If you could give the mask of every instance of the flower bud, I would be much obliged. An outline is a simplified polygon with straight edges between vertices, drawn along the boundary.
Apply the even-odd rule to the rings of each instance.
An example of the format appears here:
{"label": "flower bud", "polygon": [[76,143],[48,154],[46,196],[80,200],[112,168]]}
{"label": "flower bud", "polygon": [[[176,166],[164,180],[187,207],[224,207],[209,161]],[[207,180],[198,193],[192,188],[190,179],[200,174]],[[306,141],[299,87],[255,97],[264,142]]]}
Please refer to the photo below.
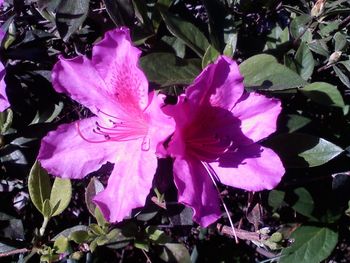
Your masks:
{"label": "flower bud", "polygon": [[328,65],[334,64],[334,63],[338,62],[339,58],[341,57],[342,53],[341,51],[336,51],[334,52],[333,52],[329,58],[329,60],[327,64]]}
{"label": "flower bud", "polygon": [[311,16],[313,17],[317,17],[322,13],[323,13],[325,5],[326,0],[317,0],[317,1],[314,5],[311,11]]}

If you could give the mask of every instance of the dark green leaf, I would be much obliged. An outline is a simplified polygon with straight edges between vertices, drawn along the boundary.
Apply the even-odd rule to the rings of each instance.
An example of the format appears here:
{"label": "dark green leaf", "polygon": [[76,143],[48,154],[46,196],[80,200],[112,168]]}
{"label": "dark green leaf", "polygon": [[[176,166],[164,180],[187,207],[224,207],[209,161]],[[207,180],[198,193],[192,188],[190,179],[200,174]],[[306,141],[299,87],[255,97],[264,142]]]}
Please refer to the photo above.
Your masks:
{"label": "dark green leaf", "polygon": [[181,84],[183,85],[192,83],[193,79],[200,73],[201,68],[201,64],[200,60],[195,59],[185,60],[178,58],[174,55],[169,53],[152,53],[141,58],[140,64],[146,75],[149,81],[153,82],[163,87]]}
{"label": "dark green leaf", "polygon": [[285,166],[291,168],[312,167],[321,165],[326,163],[334,158],[343,152],[343,149],[336,145],[324,139],[310,135],[299,133],[295,133],[291,134],[283,134],[272,138],[265,142],[266,145],[274,149],[279,155],[282,159]]}
{"label": "dark green leaf", "polygon": [[0,112],[0,134],[4,134],[10,127],[12,123],[13,117],[13,113],[11,109],[7,109],[6,111]]}
{"label": "dark green leaf", "polygon": [[87,231],[88,229],[88,227],[84,225],[78,225],[73,227],[72,227],[64,230],[58,234],[51,240],[55,240],[61,236],[68,237],[69,237],[70,234],[77,231]]}
{"label": "dark green leaf", "polygon": [[289,134],[300,129],[304,127],[311,122],[311,119],[308,118],[303,116],[292,114],[290,114],[286,116],[288,117],[288,118],[286,126],[287,126]]}
{"label": "dark green leaf", "polygon": [[311,76],[313,72],[315,64],[312,53],[308,47],[305,42],[302,42],[297,51],[295,56],[295,60],[297,69],[297,71],[303,79],[308,80]]}
{"label": "dark green leaf", "polygon": [[284,201],[285,193],[285,192],[278,190],[273,190],[269,192],[268,199],[268,204],[275,210],[279,208],[283,202]]}
{"label": "dark green leaf", "polygon": [[210,45],[207,49],[203,57],[202,62],[202,68],[204,69],[207,65],[212,63],[216,61],[220,54],[214,47]]}
{"label": "dark green leaf", "polygon": [[[290,32],[293,38],[299,38],[303,33],[305,36],[305,32],[308,30],[307,27],[312,18],[310,15],[304,14],[302,15],[301,15],[292,20],[291,24],[290,25]],[[303,37],[302,40],[304,40]]]}
{"label": "dark green leaf", "polygon": [[66,42],[69,38],[84,22],[89,10],[89,0],[73,0],[75,1],[67,0],[61,0],[61,1],[57,8],[56,19],[56,23],[58,31],[61,37]]}
{"label": "dark green leaf", "polygon": [[131,26],[133,25],[134,11],[133,5],[131,0],[104,0],[104,1],[108,15],[109,15],[116,26],[122,26],[124,25]]}
{"label": "dark green leaf", "polygon": [[322,39],[318,40],[314,40],[308,44],[309,49],[316,53],[326,57],[329,57],[330,54],[329,53],[328,47],[324,40]]}
{"label": "dark green leaf", "polygon": [[160,258],[166,262],[189,263],[191,262],[190,254],[184,245],[176,243],[168,243],[166,244],[165,244],[163,253],[161,254]]}
{"label": "dark green leaf", "polygon": [[323,105],[330,106],[336,106],[342,108],[345,106],[344,101],[341,94],[338,90],[337,87],[327,83],[323,82],[316,82],[306,86],[300,90],[304,95],[308,97],[313,101]]}
{"label": "dark green leaf", "polygon": [[78,244],[81,244],[87,241],[89,237],[88,233],[87,231],[79,230],[81,231],[76,231],[71,233],[68,238],[73,241]]}
{"label": "dark green leaf", "polygon": [[345,74],[344,74],[340,68],[335,65],[333,65],[333,68],[336,74],[341,81],[346,87],[350,88],[350,82],[349,77]]}
{"label": "dark green leaf", "polygon": [[199,57],[203,57],[209,45],[208,41],[204,34],[197,28],[192,24],[188,22],[183,20],[179,17],[173,15],[167,12],[163,6],[159,5],[159,10],[169,31],[176,37],[180,38],[183,42],[193,50]]}
{"label": "dark green leaf", "polygon": [[294,192],[298,197],[298,199],[294,205],[292,207],[295,211],[307,217],[311,217],[314,207],[314,203],[313,199],[311,195],[305,188],[301,187],[296,189],[295,188]]}
{"label": "dark green leaf", "polygon": [[299,75],[290,69],[278,63],[275,57],[265,54],[261,54],[251,57],[243,62],[240,66],[240,70],[244,77],[244,83],[246,87],[251,90],[259,89],[274,90],[281,90],[294,88],[302,86],[306,84],[306,81],[302,79]]}
{"label": "dark green leaf", "polygon": [[339,234],[328,228],[323,227],[307,226],[302,226],[292,233],[291,238],[295,238],[295,242],[289,247],[282,250],[282,254],[279,263],[293,263],[297,262],[302,263],[318,263],[327,258],[331,253],[335,247],[338,241],[338,235]]}
{"label": "dark green leaf", "polygon": [[85,202],[89,211],[93,216],[95,215],[95,211],[96,205],[93,201],[93,199],[97,194],[97,193],[101,192],[104,188],[102,184],[96,177],[92,177],[86,189],[85,194]]}
{"label": "dark green leaf", "polygon": [[28,180],[28,185],[30,197],[33,203],[38,210],[42,213],[43,213],[43,207],[44,201],[50,198],[51,186],[51,184],[50,179],[48,174],[40,165],[38,161],[36,161],[33,166],[30,172]]}
{"label": "dark green leaf", "polygon": [[334,35],[333,39],[334,37],[334,43],[335,41],[334,47],[335,45],[335,51],[341,51],[345,48],[347,44],[347,40],[346,35],[343,34],[339,32],[338,32]]}

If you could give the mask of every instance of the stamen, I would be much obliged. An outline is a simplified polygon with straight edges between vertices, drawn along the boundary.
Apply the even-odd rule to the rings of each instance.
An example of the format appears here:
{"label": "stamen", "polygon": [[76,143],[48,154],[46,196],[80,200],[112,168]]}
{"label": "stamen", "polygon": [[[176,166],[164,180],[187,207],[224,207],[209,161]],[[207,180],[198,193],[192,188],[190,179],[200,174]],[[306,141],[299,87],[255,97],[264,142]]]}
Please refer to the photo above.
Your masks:
{"label": "stamen", "polygon": [[209,175],[218,193],[220,200],[222,203],[225,211],[228,217],[231,228],[235,238],[235,241],[238,245],[238,240],[236,232],[230,215],[227,207],[220,193],[220,191],[216,182],[214,178],[214,176],[218,178],[218,177],[213,168],[209,164],[205,162],[201,162],[205,169]]}

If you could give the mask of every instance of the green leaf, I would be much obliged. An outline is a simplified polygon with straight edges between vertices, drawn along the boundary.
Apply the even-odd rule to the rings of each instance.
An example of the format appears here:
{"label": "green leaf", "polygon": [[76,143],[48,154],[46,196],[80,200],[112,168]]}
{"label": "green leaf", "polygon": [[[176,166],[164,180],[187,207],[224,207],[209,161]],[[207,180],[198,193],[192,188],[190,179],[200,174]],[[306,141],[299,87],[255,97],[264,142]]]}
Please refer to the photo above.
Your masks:
{"label": "green leaf", "polygon": [[186,47],[183,41],[175,37],[167,36],[163,36],[162,38],[162,42],[163,41],[173,49],[177,57],[183,58],[185,57],[185,53]]}
{"label": "green leaf", "polygon": [[136,238],[134,242],[134,246],[137,248],[147,251],[149,251],[149,245],[150,245],[148,240],[147,239],[137,238]]}
{"label": "green leaf", "polygon": [[204,34],[196,27],[192,24],[188,22],[183,20],[179,17],[173,15],[166,11],[166,9],[161,4],[158,7],[162,17],[168,29],[174,36],[179,38],[201,58],[203,57],[209,45],[208,41]]}
{"label": "green leaf", "polygon": [[70,234],[77,231],[87,231],[88,229],[88,227],[84,225],[78,225],[73,227],[72,227],[64,230],[58,234],[54,237],[53,236],[52,240],[55,240],[61,236],[68,237],[69,237]]}
{"label": "green leaf", "polygon": [[51,186],[51,184],[50,179],[48,174],[40,165],[38,161],[36,161],[31,169],[28,180],[28,186],[30,197],[33,203],[38,210],[42,213],[43,213],[43,208],[44,202],[45,200],[50,198]]}
{"label": "green leaf", "polygon": [[229,37],[227,41],[227,43],[223,51],[223,54],[228,57],[230,57],[232,58],[236,50],[238,35],[238,33],[232,33]]}
{"label": "green leaf", "polygon": [[75,1],[67,0],[62,0],[57,8],[56,17],[56,25],[59,33],[61,37],[66,42],[69,38],[83,23],[88,14],[89,8],[89,0],[73,0]]}
{"label": "green leaf", "polygon": [[132,2],[131,0],[104,0],[105,6],[106,6],[106,10],[108,14],[116,26],[124,26],[122,25],[132,26],[133,24],[133,19],[135,14]]}
{"label": "green leaf", "polygon": [[298,213],[307,217],[312,217],[311,215],[314,209],[314,203],[313,199],[311,195],[305,188],[301,187],[296,189],[295,188],[294,192],[298,197],[298,199],[294,205],[291,207]]}
{"label": "green leaf", "polygon": [[335,65],[333,65],[333,68],[336,74],[341,81],[346,87],[350,88],[350,81],[348,76],[344,74],[340,68]]}
{"label": "green leaf", "polygon": [[149,81],[156,83],[163,87],[182,84],[185,85],[192,83],[193,79],[200,73],[201,69],[201,61],[197,59],[189,59],[187,60],[181,59],[170,53],[152,53],[141,58],[140,64],[146,75]]}
{"label": "green leaf", "polygon": [[71,183],[69,179],[63,179],[56,177],[53,184],[50,196],[50,201],[52,209],[52,216],[56,216],[63,212],[68,206],[70,202],[72,195],[72,188]]}
{"label": "green leaf", "polygon": [[328,57],[330,56],[327,44],[326,43],[323,39],[318,39],[320,40],[313,40],[312,42],[308,43],[308,47],[314,52],[323,56]]}
{"label": "green leaf", "polygon": [[63,236],[59,236],[55,241],[53,247],[55,250],[55,252],[61,254],[61,253],[65,253],[68,249],[69,245],[68,238]]}
{"label": "green leaf", "polygon": [[290,24],[290,32],[293,38],[297,38],[301,36],[300,35],[304,33],[304,35],[302,38],[303,41],[306,34],[303,32],[307,31],[307,26],[312,19],[312,17],[311,16],[307,14],[302,14],[304,15],[301,15],[292,20]]}
{"label": "green leaf", "polygon": [[78,244],[81,244],[85,242],[89,239],[89,236],[87,231],[79,230],[81,231],[76,231],[71,233],[69,236],[69,240],[71,240]]}
{"label": "green leaf", "polygon": [[343,152],[343,149],[336,145],[322,138],[316,137],[311,135],[299,133],[295,133],[291,134],[283,134],[272,138],[264,142],[264,144],[273,149],[278,153],[282,160],[285,166],[289,168],[294,168],[313,167],[325,164]]}
{"label": "green leaf", "polygon": [[214,47],[210,45],[207,49],[203,57],[202,62],[202,66],[203,70],[208,64],[215,62],[218,57],[219,57],[220,53]]}
{"label": "green leaf", "polygon": [[106,227],[104,226],[108,225],[108,223],[104,217],[101,211],[98,206],[96,206],[94,215],[96,219],[99,226],[102,227]]}
{"label": "green leaf", "polygon": [[171,238],[165,234],[165,232],[158,229],[154,226],[148,226],[146,229],[146,233],[148,236],[148,238],[158,244],[165,244],[169,242],[171,242]]}
{"label": "green leaf", "polygon": [[320,104],[328,106],[336,106],[342,108],[346,105],[345,104],[341,94],[337,88],[337,87],[327,83],[323,82],[316,82],[311,84],[310,84],[299,90],[302,92],[302,93],[313,101]]}
{"label": "green leaf", "polygon": [[318,263],[327,258],[331,253],[335,247],[338,241],[338,235],[339,234],[328,228],[323,227],[307,226],[302,226],[292,233],[291,238],[295,238],[295,242],[289,247],[282,250],[282,254],[279,262],[282,263]]}
{"label": "green leaf", "polygon": [[288,129],[288,133],[291,133],[296,131],[304,127],[310,123],[311,121],[312,120],[306,117],[294,114],[290,114],[286,116],[288,117],[286,126]]}
{"label": "green leaf", "polygon": [[259,54],[249,58],[243,62],[240,66],[240,71],[244,77],[244,83],[246,88],[252,90],[260,89],[273,90],[282,90],[294,88],[302,86],[308,83],[303,79],[296,73],[290,69],[282,65],[277,62],[276,58],[270,55],[263,54]]}
{"label": "green leaf", "polygon": [[268,202],[269,206],[270,206],[275,210],[279,208],[283,202],[284,201],[285,193],[285,192],[278,190],[273,190],[269,192],[268,198]]}
{"label": "green leaf", "polygon": [[48,199],[46,199],[43,204],[42,213],[45,218],[50,218],[52,215],[52,208],[50,202],[50,200]]}
{"label": "green leaf", "polygon": [[333,38],[334,40],[335,51],[341,51],[345,48],[347,44],[347,40],[346,35],[343,34],[339,32],[337,32],[334,36]]}
{"label": "green leaf", "polygon": [[103,185],[102,184],[96,177],[92,177],[86,189],[85,194],[85,202],[89,211],[93,216],[95,215],[95,211],[96,205],[93,201],[93,198],[100,192],[104,189]]}
{"label": "green leaf", "polygon": [[163,252],[160,256],[160,258],[166,262],[189,263],[191,263],[191,260],[190,255],[188,251],[184,245],[177,243],[168,243],[166,244],[165,244]]}
{"label": "green leaf", "polygon": [[0,112],[0,134],[4,134],[11,126],[13,118],[13,111],[10,109],[5,110],[7,111]]}
{"label": "green leaf", "polygon": [[308,80],[311,76],[313,72],[315,64],[312,53],[308,47],[305,42],[302,42],[297,51],[295,56],[295,60],[297,69],[297,71],[303,79]]}

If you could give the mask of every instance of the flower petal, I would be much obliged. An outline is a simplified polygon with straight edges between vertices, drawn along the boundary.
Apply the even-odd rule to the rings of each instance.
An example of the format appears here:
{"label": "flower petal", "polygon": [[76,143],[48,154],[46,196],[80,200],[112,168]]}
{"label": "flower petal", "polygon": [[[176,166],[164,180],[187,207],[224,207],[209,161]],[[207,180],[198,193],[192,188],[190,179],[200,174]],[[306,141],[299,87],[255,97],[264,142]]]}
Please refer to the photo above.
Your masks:
{"label": "flower petal", "polygon": [[[100,143],[92,143],[86,140],[97,141],[101,140],[101,137],[93,133],[97,119],[96,117],[86,119],[67,124],[60,125],[56,130],[51,132],[45,137],[42,140],[38,158],[41,164],[50,174],[64,178],[80,179],[84,177],[88,174],[99,169],[106,161],[113,162],[115,158],[115,150],[118,146],[118,143],[109,141]],[[86,137],[89,139],[83,139],[82,136]],[[78,126],[81,134],[81,136],[78,131]]]}
{"label": "flower petal", "polygon": [[148,82],[144,74],[138,67],[138,62],[141,52],[140,50],[133,46],[131,43],[129,30],[125,28],[121,28],[109,31],[105,34],[104,39],[94,46],[92,57],[92,64],[106,84],[109,93],[115,97],[115,99],[127,109],[131,109],[138,108],[142,110],[148,105]]}
{"label": "flower petal", "polygon": [[116,151],[117,158],[114,169],[109,179],[106,189],[99,193],[94,199],[96,203],[100,208],[106,219],[110,222],[118,222],[130,215],[132,209],[144,206],[146,198],[149,193],[152,186],[152,182],[157,166],[157,160],[153,150],[145,151],[141,151],[141,141],[137,140],[118,144]]}
{"label": "flower petal", "polygon": [[210,165],[216,173],[221,183],[231,186],[251,191],[257,191],[274,188],[280,181],[285,172],[285,170],[280,159],[276,153],[270,149],[261,146],[257,144],[252,144],[247,146],[243,146],[234,151],[229,151],[216,162],[210,163]]}
{"label": "flower petal", "polygon": [[249,138],[256,142],[268,136],[276,131],[277,119],[281,111],[281,104],[279,100],[265,97],[265,96],[255,93],[245,93],[232,110],[234,116],[241,120],[241,128],[243,133]]}
{"label": "flower petal", "polygon": [[213,106],[217,106],[226,109],[231,110],[235,104],[242,95],[244,91],[243,78],[239,71],[238,65],[231,59],[224,56],[220,56],[215,63],[211,64],[205,68],[199,76],[195,79],[194,84],[187,88],[186,93],[188,99],[196,105],[201,105],[209,103]]}
{"label": "flower petal", "polygon": [[188,158],[189,159],[176,158],[174,162],[174,179],[178,192],[180,202],[190,207],[194,210],[193,220],[200,224],[201,226],[206,227],[221,217],[218,194],[208,173],[202,163],[196,159]]}
{"label": "flower petal", "polygon": [[0,61],[0,112],[2,112],[8,108],[9,106],[10,108],[10,104],[9,102],[6,93],[6,85],[4,80],[5,74],[5,69],[2,63]]}

